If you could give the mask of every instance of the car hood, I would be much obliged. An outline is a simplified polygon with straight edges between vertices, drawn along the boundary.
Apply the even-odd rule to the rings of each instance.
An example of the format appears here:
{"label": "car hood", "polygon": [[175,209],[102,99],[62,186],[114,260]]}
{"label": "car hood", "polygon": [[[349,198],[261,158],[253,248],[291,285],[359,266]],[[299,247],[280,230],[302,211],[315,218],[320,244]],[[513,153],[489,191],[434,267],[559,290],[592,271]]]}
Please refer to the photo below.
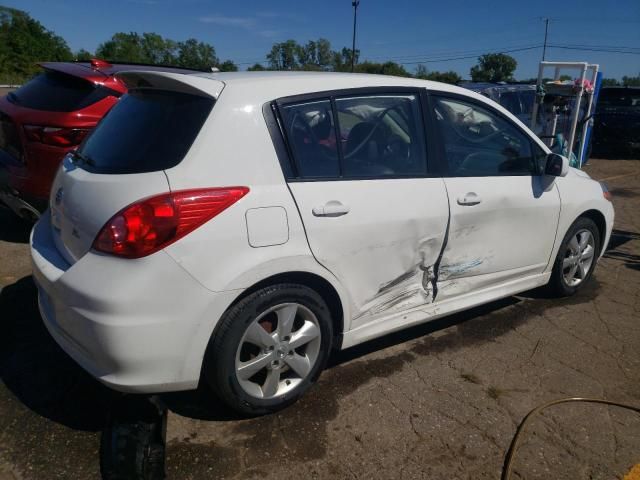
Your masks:
{"label": "car hood", "polygon": [[578,177],[590,179],[592,178],[584,171],[574,167],[570,167],[567,176]]}

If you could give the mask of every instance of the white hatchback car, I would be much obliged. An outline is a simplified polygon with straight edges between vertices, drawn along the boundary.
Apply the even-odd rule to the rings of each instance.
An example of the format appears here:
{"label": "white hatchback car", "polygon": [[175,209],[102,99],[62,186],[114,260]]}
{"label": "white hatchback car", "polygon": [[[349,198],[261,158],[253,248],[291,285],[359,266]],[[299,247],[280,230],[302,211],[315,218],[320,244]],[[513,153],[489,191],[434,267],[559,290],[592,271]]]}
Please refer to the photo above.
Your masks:
{"label": "white hatchback car", "polygon": [[400,329],[546,284],[556,294],[571,295],[588,280],[611,235],[614,213],[605,187],[554,154],[506,109],[473,92],[445,84],[384,76],[323,73],[230,73],[189,75],[157,72],[119,73],[130,89],[74,154],[67,156],[52,187],[50,210],[33,229],[31,247],[41,315],[52,336],[79,364],[108,386],[126,392],[163,392],[196,388],[202,378],[230,407],[250,415],[274,411],[296,401],[318,377],[332,349],[343,349]]}

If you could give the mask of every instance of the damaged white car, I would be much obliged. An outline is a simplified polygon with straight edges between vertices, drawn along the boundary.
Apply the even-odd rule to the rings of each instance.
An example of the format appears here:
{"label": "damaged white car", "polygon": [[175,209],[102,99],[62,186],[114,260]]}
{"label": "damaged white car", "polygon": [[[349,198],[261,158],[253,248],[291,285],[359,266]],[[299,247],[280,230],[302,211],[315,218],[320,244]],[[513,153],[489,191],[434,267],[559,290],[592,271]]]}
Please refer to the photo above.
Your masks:
{"label": "damaged white car", "polygon": [[53,184],[49,210],[33,229],[31,249],[42,317],[53,337],[83,368],[114,389],[130,392],[161,392],[190,389],[205,381],[230,407],[247,414],[265,414],[293,403],[317,379],[332,349],[344,349],[384,334],[543,285],[559,295],[572,295],[588,281],[610,237],[614,215],[606,188],[553,153],[507,110],[468,89],[412,79],[350,74],[253,72],[185,75],[159,72],[132,72],[118,74],[130,89],[80,147],[66,158]]}

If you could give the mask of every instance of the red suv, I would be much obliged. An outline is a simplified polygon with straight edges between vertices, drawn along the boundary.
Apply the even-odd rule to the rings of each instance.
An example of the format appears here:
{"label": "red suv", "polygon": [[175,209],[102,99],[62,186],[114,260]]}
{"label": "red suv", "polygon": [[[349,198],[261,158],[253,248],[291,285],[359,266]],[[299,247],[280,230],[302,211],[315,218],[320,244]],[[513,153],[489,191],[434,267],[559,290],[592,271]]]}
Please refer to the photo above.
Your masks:
{"label": "red suv", "polygon": [[59,62],[38,64],[45,70],[20,88],[0,99],[0,201],[23,218],[36,219],[47,206],[51,183],[64,156],[79,145],[84,138],[127,90],[124,84],[114,77],[115,73],[126,70],[148,70],[184,73],[195,73],[195,71],[172,67],[163,67],[134,64],[111,64],[102,60],[93,59],[89,62]]}

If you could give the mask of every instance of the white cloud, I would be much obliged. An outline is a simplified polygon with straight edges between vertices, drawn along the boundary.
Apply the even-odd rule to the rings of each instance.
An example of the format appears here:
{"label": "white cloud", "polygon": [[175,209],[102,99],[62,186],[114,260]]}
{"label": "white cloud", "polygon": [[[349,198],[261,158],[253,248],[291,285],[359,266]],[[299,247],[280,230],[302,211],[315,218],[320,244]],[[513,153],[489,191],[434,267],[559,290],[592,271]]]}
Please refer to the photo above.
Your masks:
{"label": "white cloud", "polygon": [[250,17],[233,17],[218,15],[211,15],[209,16],[203,16],[199,18],[199,21],[205,23],[223,26],[238,27],[248,29],[250,29],[254,27],[256,23],[255,19]]}
{"label": "white cloud", "polygon": [[268,30],[262,30],[258,32],[258,34],[264,37],[269,39],[274,38],[280,35],[281,35],[282,32],[278,30],[270,30],[266,29]]}

